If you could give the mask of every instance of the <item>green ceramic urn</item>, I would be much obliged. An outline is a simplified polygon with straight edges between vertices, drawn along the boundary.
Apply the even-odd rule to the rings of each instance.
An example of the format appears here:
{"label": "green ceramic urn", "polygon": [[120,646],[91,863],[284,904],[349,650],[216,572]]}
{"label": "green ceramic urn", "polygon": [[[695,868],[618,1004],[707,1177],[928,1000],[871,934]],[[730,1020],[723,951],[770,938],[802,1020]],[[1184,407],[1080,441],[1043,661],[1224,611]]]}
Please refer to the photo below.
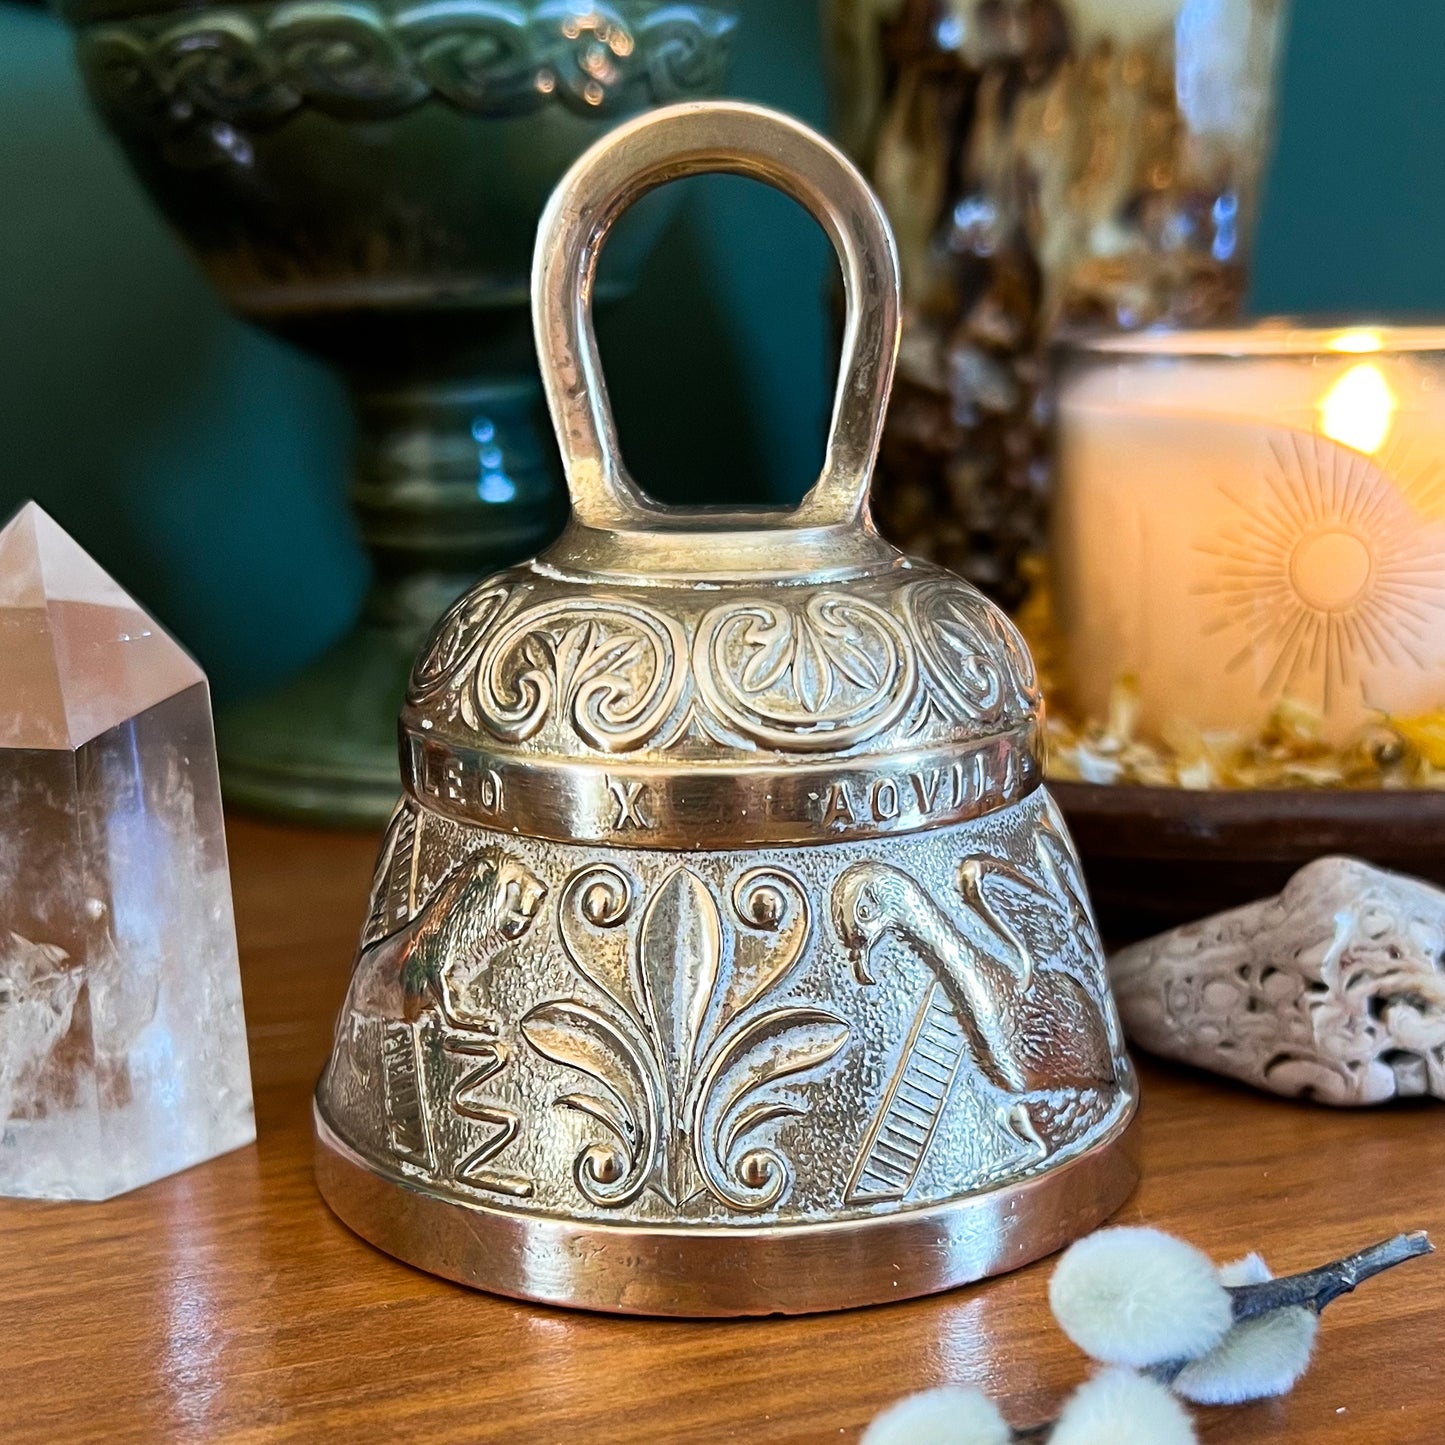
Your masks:
{"label": "green ceramic urn", "polygon": [[[533,361],[527,306],[532,240],[546,197],[573,159],[613,122],[655,104],[714,95],[722,86],[733,19],[725,10],[688,3],[467,0],[289,0],[285,3],[187,4],[180,0],[61,0],[90,96],[135,171],[233,310],[339,368],[354,399],[357,435],[351,494],[375,577],[354,630],[288,686],[218,720],[227,795],[239,804],[324,822],[382,821],[395,800],[397,715],[410,662],[435,617],[474,579],[536,550],[553,529],[556,495]],[[652,238],[644,225],[609,248],[599,299],[625,291]]]}

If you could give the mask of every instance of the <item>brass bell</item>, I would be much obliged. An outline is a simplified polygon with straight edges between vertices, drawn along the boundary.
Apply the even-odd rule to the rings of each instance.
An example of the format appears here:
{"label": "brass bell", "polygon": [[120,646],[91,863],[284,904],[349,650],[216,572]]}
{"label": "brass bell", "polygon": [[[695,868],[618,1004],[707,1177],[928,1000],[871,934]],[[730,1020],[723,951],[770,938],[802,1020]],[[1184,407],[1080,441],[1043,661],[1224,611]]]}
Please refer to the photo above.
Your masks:
{"label": "brass bell", "polygon": [[[1074,846],[1041,780],[1041,703],[1028,650],[1004,614],[951,572],[904,557],[875,533],[866,502],[900,336],[896,248],[880,205],[856,169],[823,138],[783,115],[731,102],[659,109],[611,132],[573,166],[541,219],[532,285],[540,362],[572,497],[570,525],[542,556],[477,584],[442,619],[416,665],[401,722],[404,795],[385,836],[354,974],[315,1102],[318,1182],[332,1209],[364,1238],[423,1269],[502,1294],[599,1310],[686,1315],[803,1312],[907,1298],[1013,1268],[1059,1247],[1118,1208],[1136,1177],[1123,1143],[1137,1099]],[[830,442],[820,480],[794,510],[669,509],[643,496],[621,463],[589,311],[598,253],[619,213],[654,186],[712,170],[761,178],[807,206],[832,238],[845,272],[847,324]]]}

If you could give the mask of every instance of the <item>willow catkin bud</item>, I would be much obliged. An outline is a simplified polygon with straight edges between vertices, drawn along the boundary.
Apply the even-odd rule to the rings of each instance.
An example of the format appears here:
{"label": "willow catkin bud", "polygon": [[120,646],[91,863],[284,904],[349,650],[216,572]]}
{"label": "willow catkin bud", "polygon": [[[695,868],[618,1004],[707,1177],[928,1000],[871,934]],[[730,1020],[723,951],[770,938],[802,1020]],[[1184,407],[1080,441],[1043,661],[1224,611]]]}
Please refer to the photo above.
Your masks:
{"label": "willow catkin bud", "polygon": [[[1234,1325],[1211,1351],[1186,1365],[1171,1384],[1175,1392],[1193,1403],[1209,1405],[1235,1404],[1286,1394],[1307,1369],[1318,1328],[1318,1317],[1311,1309],[1289,1305]],[[1220,1267],[1219,1277],[1226,1286],[1258,1284],[1273,1277],[1259,1254]]]}
{"label": "willow catkin bud", "polygon": [[959,1386],[943,1386],[905,1397],[881,1412],[865,1430],[859,1445],[1007,1445],[1013,1434],[994,1404],[978,1390]]}
{"label": "willow catkin bud", "polygon": [[1203,1355],[1218,1344],[1232,1324],[1231,1299],[1211,1259],[1192,1246],[1159,1230],[1137,1227],[1103,1229],[1078,1241],[1064,1253],[1050,1281],[1049,1302],[1064,1333],[1090,1356],[1104,1363],[1138,1368]]}
{"label": "willow catkin bud", "polygon": [[1048,1445],[1197,1445],[1197,1437],[1188,1413],[1165,1386],[1126,1369],[1110,1366],[1082,1385],[1067,1401],[1048,1440]]}

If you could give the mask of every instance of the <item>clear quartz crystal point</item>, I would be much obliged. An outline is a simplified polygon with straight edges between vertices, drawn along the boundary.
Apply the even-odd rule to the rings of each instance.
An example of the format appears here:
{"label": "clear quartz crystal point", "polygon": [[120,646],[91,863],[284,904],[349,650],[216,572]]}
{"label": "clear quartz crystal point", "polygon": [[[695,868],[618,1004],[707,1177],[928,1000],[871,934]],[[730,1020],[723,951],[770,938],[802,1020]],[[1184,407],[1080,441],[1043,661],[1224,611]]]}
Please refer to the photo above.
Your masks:
{"label": "clear quartz crystal point", "polygon": [[0,531],[0,1195],[98,1199],[115,1195],[250,1142],[255,1134],[239,971],[207,680],[194,661],[33,502]]}

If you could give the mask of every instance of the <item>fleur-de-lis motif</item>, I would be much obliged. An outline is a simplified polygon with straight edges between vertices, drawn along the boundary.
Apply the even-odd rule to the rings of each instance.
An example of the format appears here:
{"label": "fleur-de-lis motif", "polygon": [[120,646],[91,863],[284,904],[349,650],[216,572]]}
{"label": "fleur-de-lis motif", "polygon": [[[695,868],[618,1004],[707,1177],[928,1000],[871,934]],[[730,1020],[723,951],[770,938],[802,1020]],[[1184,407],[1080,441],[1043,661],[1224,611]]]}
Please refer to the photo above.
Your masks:
{"label": "fleur-de-lis motif", "polygon": [[809,713],[822,714],[844,684],[865,690],[876,689],[883,680],[880,664],[835,616],[804,614],[795,619],[789,613],[780,613],[770,619],[750,616],[742,629],[741,644],[747,659],[739,677],[744,691],[752,695],[766,693],[791,671],[793,689]]}
{"label": "fleur-de-lis motif", "polygon": [[824,1010],[787,1004],[767,1009],[762,1000],[785,980],[804,948],[812,924],[806,896],[796,879],[779,869],[753,868],[737,879],[729,899],[736,926],[725,930],[720,908],[702,878],[684,866],[670,872],[637,910],[633,882],[611,863],[579,870],[558,898],[562,940],[577,973],[603,997],[601,1007],[579,998],[546,1002],[522,1019],[522,1034],[538,1053],[591,1079],[598,1089],[562,1095],[556,1102],[605,1126],[607,1138],[584,1147],[573,1168],[578,1187],[593,1204],[611,1208],[630,1202],[649,1186],[676,1207],[704,1189],[735,1209],[755,1212],[777,1203],[791,1182],[789,1165],[773,1147],[745,1143],[764,1124],[802,1112],[798,1102],[770,1091],[775,1082],[816,1068],[835,1055],[849,1036],[847,1023]]}
{"label": "fleur-de-lis motif", "polygon": [[744,736],[773,747],[839,749],[888,726],[912,700],[913,660],[897,622],[885,610],[856,597],[824,592],[813,596],[797,610],[765,599],[720,605],[700,620],[694,654],[699,693],[712,710]]}

